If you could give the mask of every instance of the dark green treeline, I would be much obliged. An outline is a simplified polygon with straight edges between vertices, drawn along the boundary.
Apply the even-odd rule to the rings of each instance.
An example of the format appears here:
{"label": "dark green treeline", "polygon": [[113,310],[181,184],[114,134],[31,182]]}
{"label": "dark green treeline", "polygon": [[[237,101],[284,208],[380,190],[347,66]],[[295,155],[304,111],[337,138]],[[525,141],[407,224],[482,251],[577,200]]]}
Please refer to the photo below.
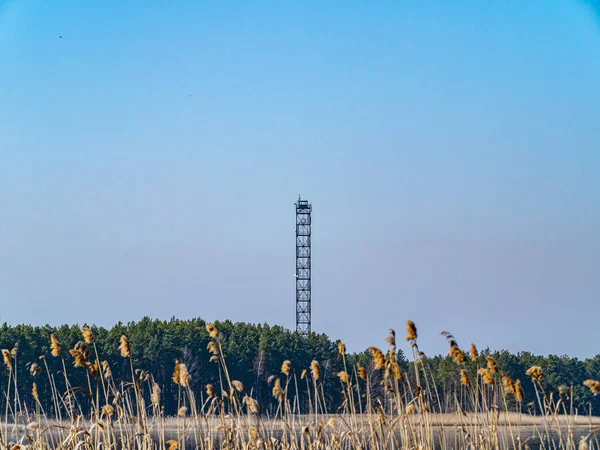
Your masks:
{"label": "dark green treeline", "polygon": [[[131,371],[128,359],[121,357],[119,350],[120,336],[127,336],[131,345],[134,367],[150,372],[162,391],[162,403],[167,415],[175,414],[177,409],[177,387],[171,380],[175,361],[179,360],[186,364],[191,376],[191,386],[197,399],[201,399],[207,383],[213,384],[218,393],[223,379],[218,364],[209,361],[210,355],[206,348],[210,338],[202,319],[161,321],[144,318],[140,322],[120,323],[109,329],[91,326],[100,361],[109,361],[115,381],[131,381]],[[289,359],[298,378],[304,369],[309,369],[312,360],[317,360],[321,366],[328,411],[335,413],[341,407],[343,400],[337,373],[344,368],[336,343],[323,334],[311,334],[307,339],[279,326],[257,325],[225,321],[214,323],[220,334],[231,378],[242,382],[249,393],[258,400],[264,413],[274,413],[278,405],[271,395],[271,385],[267,382],[271,375],[279,376],[282,362]],[[473,375],[479,367],[485,367],[485,356],[490,355],[496,359],[499,369],[507,373],[514,379],[521,379],[525,393],[524,409],[540,414],[538,405],[527,405],[536,400],[533,385],[524,372],[533,365],[539,365],[546,375],[542,382],[547,392],[565,396],[572,395],[574,406],[582,413],[600,413],[600,399],[593,396],[583,384],[585,379],[600,379],[600,355],[584,361],[564,356],[537,356],[527,352],[512,354],[506,351],[494,352],[483,350],[478,361],[468,361],[465,366],[458,366],[450,357],[438,356],[426,358],[425,367],[431,386],[436,385],[439,401],[434,410],[455,411],[457,401],[468,411],[469,403],[460,384],[460,369],[465,368]],[[48,326],[36,327],[27,325],[9,326],[5,324],[0,329],[0,349],[12,349],[17,346],[16,372],[21,403],[33,407],[32,386],[36,381],[41,404],[47,413],[53,414],[48,377],[45,369],[34,378],[28,369],[33,362],[45,368],[43,356],[60,392],[64,392],[63,359],[66,366],[70,386],[89,387],[86,369],[74,367],[68,350],[83,339],[80,327],[66,325],[56,328]],[[372,392],[374,396],[383,395],[380,384],[381,374],[372,368],[369,352],[347,355],[349,367],[360,361],[371,375]],[[399,350],[398,361],[410,383],[414,383],[412,362]],[[50,337],[52,333],[60,340],[63,350],[62,357],[52,357],[50,353]],[[9,370],[3,366],[0,370],[0,389],[5,399]],[[83,390],[78,399],[83,410],[89,410],[89,400]],[[303,394],[304,380],[297,379],[302,400]],[[509,402],[509,409],[514,408],[514,400]]]}

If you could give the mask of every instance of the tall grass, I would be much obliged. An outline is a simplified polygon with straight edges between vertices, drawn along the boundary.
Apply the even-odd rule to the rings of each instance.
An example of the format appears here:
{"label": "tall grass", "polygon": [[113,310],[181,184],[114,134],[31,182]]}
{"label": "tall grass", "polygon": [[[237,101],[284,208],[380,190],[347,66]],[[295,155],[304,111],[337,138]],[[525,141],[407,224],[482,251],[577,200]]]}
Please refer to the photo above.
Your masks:
{"label": "tall grass", "polygon": [[[219,332],[214,325],[208,324],[210,360],[219,365],[220,385],[207,384],[203,393],[195,393],[190,386],[190,374],[184,362],[175,361],[172,380],[177,386],[177,416],[166,417],[161,401],[161,389],[151,373],[134,366],[133,351],[126,336],[121,336],[119,349],[129,369],[131,381],[115,382],[110,364],[100,358],[92,329],[82,327],[82,340],[66,353],[54,334],[50,340],[50,355],[41,355],[38,362],[27,362],[32,378],[46,376],[51,394],[53,414],[46,412],[39,400],[38,384],[33,382],[33,405],[22,401],[17,377],[18,349],[1,351],[8,378],[4,388],[4,415],[0,430],[0,448],[4,450],[87,449],[229,449],[234,450],[441,449],[559,448],[584,450],[600,448],[596,435],[600,428],[600,421],[590,416],[579,416],[568,393],[555,395],[544,390],[544,372],[534,365],[524,375],[535,387],[537,416],[525,405],[521,380],[512,379],[489,355],[484,366],[474,368],[466,362],[479,360],[476,346],[472,345],[469,352],[462,351],[452,333],[442,332],[450,346],[449,355],[460,368],[461,391],[451,411],[440,401],[440,393],[426,356],[419,347],[417,327],[409,320],[406,339],[412,348],[411,374],[404,373],[397,361],[396,333],[390,329],[385,352],[377,347],[370,347],[372,360],[369,368],[349,363],[344,343],[337,345],[343,368],[337,375],[344,403],[338,411],[328,409],[321,365],[315,359],[308,368],[295,368],[291,360],[282,361],[281,373],[268,378],[277,407],[274,415],[263,414],[256,398],[239,380],[231,379]],[[73,370],[86,370],[86,384],[73,387],[68,374]],[[63,371],[51,373],[45,358],[58,358]],[[600,382],[588,379],[584,384],[595,394],[600,393]],[[56,377],[63,377],[65,392],[58,391]]]}

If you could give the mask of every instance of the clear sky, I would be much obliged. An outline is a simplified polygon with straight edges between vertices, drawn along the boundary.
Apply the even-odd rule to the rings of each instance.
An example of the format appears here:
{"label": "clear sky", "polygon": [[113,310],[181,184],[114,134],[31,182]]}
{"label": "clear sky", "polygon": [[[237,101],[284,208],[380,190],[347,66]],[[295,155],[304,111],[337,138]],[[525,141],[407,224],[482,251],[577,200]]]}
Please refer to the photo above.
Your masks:
{"label": "clear sky", "polygon": [[425,353],[446,352],[441,330],[452,331],[460,344],[586,357],[600,353],[597,337],[600,291],[600,3],[573,0],[329,2],[82,1],[0,0],[0,322],[37,324],[94,323],[105,326],[142,318],[199,317],[295,326],[294,202],[299,194],[313,203],[313,329],[344,340],[352,352],[382,343],[390,327],[403,335],[407,318],[416,321]]}

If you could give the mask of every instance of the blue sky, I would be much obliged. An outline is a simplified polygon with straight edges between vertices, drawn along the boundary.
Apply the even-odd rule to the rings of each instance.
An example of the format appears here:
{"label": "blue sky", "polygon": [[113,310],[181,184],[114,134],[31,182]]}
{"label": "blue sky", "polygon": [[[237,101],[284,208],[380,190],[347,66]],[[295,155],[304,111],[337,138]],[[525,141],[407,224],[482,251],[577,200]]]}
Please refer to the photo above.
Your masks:
{"label": "blue sky", "polygon": [[299,193],[313,203],[313,329],[344,340],[353,351],[382,343],[389,327],[402,331],[408,318],[417,322],[426,353],[446,351],[440,331],[449,329],[463,345],[585,356],[600,353],[591,337],[600,311],[600,232],[600,8],[597,3],[568,0],[485,2],[280,2],[228,2],[113,1],[95,2],[8,0],[0,3],[0,320],[12,323],[96,323],[106,326],[143,317],[226,319],[294,326],[294,203]]}

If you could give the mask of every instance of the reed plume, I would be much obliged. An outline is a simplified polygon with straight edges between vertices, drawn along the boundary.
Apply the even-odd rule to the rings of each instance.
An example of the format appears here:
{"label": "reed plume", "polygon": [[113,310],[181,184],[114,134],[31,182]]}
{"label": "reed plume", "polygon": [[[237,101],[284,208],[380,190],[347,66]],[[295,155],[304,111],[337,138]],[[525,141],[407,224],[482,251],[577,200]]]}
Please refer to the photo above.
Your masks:
{"label": "reed plume", "polygon": [[452,346],[454,347],[451,347],[449,352],[449,356],[451,356],[457,364],[462,364],[466,363],[467,359],[464,352],[457,346]]}
{"label": "reed plume", "polygon": [[256,426],[250,426],[249,429],[249,434],[252,439],[254,439],[258,438],[259,434],[258,429]]}
{"label": "reed plume", "polygon": [[311,363],[311,372],[314,380],[319,380],[321,377],[321,369],[319,363],[315,360],[314,359]]}
{"label": "reed plume", "polygon": [[492,374],[493,372],[493,374],[498,372],[498,369],[497,364],[494,358],[488,355],[487,357],[486,355],[487,367]]}
{"label": "reed plume", "polygon": [[37,384],[34,382],[32,386],[32,396],[37,403],[39,403],[39,396],[38,391]]}
{"label": "reed plume", "polygon": [[247,408],[251,414],[259,414],[260,411],[259,408],[258,402],[254,399],[248,396],[244,396],[243,403],[246,404]]}
{"label": "reed plume", "polygon": [[390,368],[391,366],[391,371],[395,379],[399,381],[402,381],[404,377],[400,367],[395,358],[389,363]]}
{"label": "reed plume", "polygon": [[73,365],[77,368],[86,368],[87,362],[86,357],[84,351],[85,351],[85,347],[81,350],[81,344],[82,343],[78,342],[75,347],[69,351],[69,352],[73,358]]}
{"label": "reed plume", "polygon": [[539,380],[543,379],[544,375],[543,371],[542,371],[541,367],[537,366],[532,366],[526,371],[526,375],[527,375],[539,381]]}
{"label": "reed plume", "polygon": [[515,383],[512,379],[506,372],[502,372],[502,380],[505,391],[508,394],[515,394]]}
{"label": "reed plume", "polygon": [[585,380],[583,384],[588,387],[593,394],[596,395],[600,394],[600,382],[590,379],[586,380]]}
{"label": "reed plume", "polygon": [[74,350],[79,351],[83,356],[83,357],[87,359],[91,355],[91,351],[89,346],[84,342],[80,341],[79,341],[74,345]]}
{"label": "reed plume", "polygon": [[12,367],[11,354],[7,349],[3,349],[2,352],[4,364],[5,364],[9,371],[12,371]]}
{"label": "reed plume", "polygon": [[179,384],[184,387],[189,386],[190,384],[190,375],[187,369],[187,367],[184,363],[180,363],[179,366]]}
{"label": "reed plume", "polygon": [[97,360],[93,363],[87,363],[87,367],[90,373],[94,378],[98,378],[100,374],[100,365],[98,360]]}
{"label": "reed plume", "polygon": [[391,329],[390,328],[388,337],[386,338],[386,342],[388,342],[390,346],[395,347],[396,347],[396,335],[395,330]]}
{"label": "reed plume", "polygon": [[472,384],[468,374],[466,370],[464,369],[462,369],[460,373],[461,384],[465,386],[471,386]]}
{"label": "reed plume", "polygon": [[348,384],[350,381],[350,379],[348,373],[345,371],[339,371],[337,375],[341,382],[344,383]]}
{"label": "reed plume", "polygon": [[217,338],[219,334],[218,331],[215,326],[211,323],[206,323],[206,328],[211,338],[215,339]]}
{"label": "reed plume", "polygon": [[217,345],[214,341],[209,341],[208,346],[207,344],[207,349],[212,356],[210,357],[209,361],[212,362],[218,362],[219,360],[219,349]]}
{"label": "reed plume", "polygon": [[211,384],[207,384],[206,387],[206,392],[208,396],[212,398],[216,398],[216,394],[214,390],[214,386]]}
{"label": "reed plume", "polygon": [[417,339],[417,329],[415,324],[412,320],[408,320],[410,321],[407,321],[407,336],[406,340],[409,341],[413,341]]}
{"label": "reed plume", "polygon": [[38,375],[42,370],[42,369],[37,363],[33,363],[30,367],[30,374],[34,377]]}
{"label": "reed plume", "polygon": [[484,383],[488,385],[493,385],[494,383],[494,378],[492,373],[490,369],[486,368],[480,368],[477,373],[482,377]]}
{"label": "reed plume", "polygon": [[120,339],[120,344],[119,348],[120,350],[121,356],[125,358],[127,357],[131,357],[131,348],[128,339],[125,335],[122,335]]}
{"label": "reed plume", "polygon": [[281,386],[280,378],[276,378],[274,384],[272,391],[273,397],[281,401],[284,397],[284,392]]}
{"label": "reed plume", "polygon": [[115,414],[115,410],[113,406],[107,404],[103,406],[101,410],[101,413],[106,416],[109,417],[113,416]]}
{"label": "reed plume", "polygon": [[287,376],[291,375],[290,374],[291,366],[291,361],[287,360],[285,360],[282,364],[281,368],[281,372]]}
{"label": "reed plume", "polygon": [[566,394],[565,395],[570,397],[571,395],[571,388],[566,385],[562,384],[564,385],[560,385],[558,389],[560,395]]}
{"label": "reed plume", "polygon": [[301,374],[301,379],[303,379],[307,376],[308,372],[307,369],[304,369]]}
{"label": "reed plume", "polygon": [[449,356],[453,357],[454,359],[454,353],[458,350],[460,352],[459,347],[457,342],[452,334],[446,331],[442,331],[441,334],[443,336],[447,339],[450,348],[449,352]]}
{"label": "reed plume", "polygon": [[524,398],[524,392],[522,388],[521,381],[517,379],[514,386],[515,392],[515,397],[518,402],[523,402]]}
{"label": "reed plume", "polygon": [[393,376],[392,375],[393,373],[391,364],[390,364],[386,362],[384,374],[384,379],[386,380]]}
{"label": "reed plume", "polygon": [[234,388],[239,392],[243,392],[245,389],[245,388],[242,382],[237,380],[232,380],[232,382],[231,382]]}
{"label": "reed plume", "polygon": [[178,360],[175,361],[174,371],[172,376],[172,380],[175,384],[180,385],[181,385],[181,365],[182,363]]}
{"label": "reed plume", "polygon": [[153,378],[150,372],[142,371],[139,378],[141,382],[142,381],[149,381],[153,379]]}
{"label": "reed plume", "polygon": [[152,383],[152,388],[151,401],[154,406],[160,406],[161,391],[159,385],[156,383]]}
{"label": "reed plume", "polygon": [[383,353],[379,348],[375,347],[369,347],[370,352],[371,350],[374,367],[376,369],[380,369],[384,367],[385,367],[386,361],[385,355]]}
{"label": "reed plume", "polygon": [[359,363],[357,363],[357,371],[360,378],[364,380],[367,380],[367,374],[365,368]]}
{"label": "reed plume", "polygon": [[81,329],[84,339],[85,342],[89,344],[93,342],[94,340],[94,336],[90,328],[88,327],[82,327],[82,329]]}
{"label": "reed plume", "polygon": [[470,357],[472,361],[477,361],[479,357],[479,354],[476,346],[473,342],[471,345],[470,352]]}
{"label": "reed plume", "polygon": [[345,343],[340,341],[338,344],[338,352],[343,358],[346,354],[346,347]]}
{"label": "reed plume", "polygon": [[61,355],[62,351],[62,349],[59,340],[54,336],[56,335],[52,334],[50,336],[51,346],[50,344],[51,352],[51,353],[53,357],[57,357]]}
{"label": "reed plume", "polygon": [[183,406],[178,409],[178,416],[186,416],[188,410],[186,406]]}
{"label": "reed plume", "polygon": [[103,372],[104,378],[108,379],[112,378],[112,371],[109,363],[107,362],[109,361],[102,361],[101,365],[102,365]]}

